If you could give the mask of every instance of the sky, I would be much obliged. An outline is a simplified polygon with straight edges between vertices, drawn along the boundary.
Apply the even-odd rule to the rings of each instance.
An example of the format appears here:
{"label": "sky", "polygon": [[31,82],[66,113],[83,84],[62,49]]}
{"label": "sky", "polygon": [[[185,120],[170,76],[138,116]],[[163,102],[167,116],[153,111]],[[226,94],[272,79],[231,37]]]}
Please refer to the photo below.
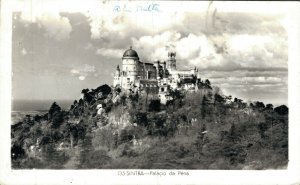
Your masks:
{"label": "sky", "polygon": [[96,88],[104,83],[112,85],[114,73],[117,65],[121,63],[121,58],[125,50],[131,46],[138,52],[141,62],[150,62],[156,59],[162,60],[166,59],[168,50],[176,51],[177,57],[177,67],[183,69],[198,67],[201,79],[209,79],[213,86],[219,86],[225,95],[231,95],[247,101],[261,101],[278,105],[287,104],[288,68],[288,48],[285,11],[281,1],[265,4],[261,2],[172,2],[168,1],[164,2],[154,1],[150,2],[90,1],[72,4],[68,1],[35,1],[31,2],[21,1],[17,3],[12,17],[13,21],[12,36],[12,93],[13,99],[38,100],[71,100],[78,99],[83,88]]}

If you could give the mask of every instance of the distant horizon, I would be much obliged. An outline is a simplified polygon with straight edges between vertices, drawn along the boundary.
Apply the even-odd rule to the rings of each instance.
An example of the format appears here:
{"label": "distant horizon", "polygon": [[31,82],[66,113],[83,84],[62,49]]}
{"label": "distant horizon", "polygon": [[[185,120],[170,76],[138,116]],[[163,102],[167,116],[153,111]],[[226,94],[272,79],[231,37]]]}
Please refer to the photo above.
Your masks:
{"label": "distant horizon", "polygon": [[55,102],[63,109],[65,110],[69,108],[73,103],[74,100],[12,100],[12,112],[20,112],[25,111],[23,112],[30,111],[45,111],[49,110],[50,106]]}
{"label": "distant horizon", "polygon": [[[95,89],[100,86],[103,85],[107,85],[111,87],[113,86],[111,81],[111,83],[107,83],[99,84],[98,86],[90,87],[87,86],[78,91],[78,92],[77,96],[74,96],[74,98],[63,98],[61,99],[53,97],[54,98],[40,99],[42,98],[36,99],[31,97],[26,99],[27,98],[11,98],[12,102],[15,101],[54,101],[52,102],[59,101],[72,101],[79,100],[82,95],[80,91],[87,88],[91,90],[91,89]],[[233,99],[234,97],[241,99],[245,102],[251,101],[252,102],[259,101],[264,103],[265,104],[272,104],[277,106],[284,105],[288,106],[288,99],[281,101],[270,101],[258,98],[257,99],[244,97],[239,97],[235,96],[232,94],[228,93],[224,93],[224,89],[220,88],[219,86],[215,85],[212,82],[212,87],[219,87],[225,96],[227,96],[231,95]],[[203,78],[200,80],[204,80],[207,78]],[[212,81],[209,79],[208,79],[208,80]]]}
{"label": "distant horizon", "polygon": [[[78,101],[79,99],[75,99],[77,98],[73,99],[12,99],[12,112],[20,112],[25,111],[23,112],[30,111],[45,111],[49,110],[50,106],[55,102],[63,109],[65,110],[69,108],[73,103],[76,100]],[[243,102],[247,103],[250,101],[250,102],[254,102],[258,101],[262,102],[266,105],[267,104],[271,104],[275,107],[274,108],[279,106],[284,105],[288,107],[288,104],[281,103],[263,102],[265,101],[256,100],[245,100],[239,97],[236,97],[243,100]],[[234,99],[235,98],[234,95],[232,98]]]}

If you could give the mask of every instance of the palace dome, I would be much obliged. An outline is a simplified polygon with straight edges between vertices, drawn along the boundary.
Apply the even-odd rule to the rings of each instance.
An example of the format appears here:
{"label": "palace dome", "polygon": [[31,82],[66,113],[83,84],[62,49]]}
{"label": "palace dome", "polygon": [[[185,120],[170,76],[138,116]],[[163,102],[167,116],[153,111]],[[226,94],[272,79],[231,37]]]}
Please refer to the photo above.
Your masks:
{"label": "palace dome", "polygon": [[129,48],[131,49],[126,50],[123,55],[123,59],[125,57],[135,58],[139,58],[137,52],[136,51],[132,49],[132,47]]}

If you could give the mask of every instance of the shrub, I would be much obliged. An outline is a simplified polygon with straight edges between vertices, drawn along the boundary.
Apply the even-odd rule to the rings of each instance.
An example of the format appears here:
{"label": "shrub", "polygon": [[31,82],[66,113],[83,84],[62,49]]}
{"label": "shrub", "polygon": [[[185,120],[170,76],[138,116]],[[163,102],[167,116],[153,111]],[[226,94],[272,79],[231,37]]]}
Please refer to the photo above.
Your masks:
{"label": "shrub", "polygon": [[161,109],[160,104],[161,106],[160,101],[161,100],[151,100],[149,106],[149,111],[160,111]]}
{"label": "shrub", "polygon": [[284,105],[282,105],[280,106],[275,108],[274,111],[280,115],[287,115],[288,113],[288,107]]}
{"label": "shrub", "polygon": [[111,156],[110,158],[105,150],[93,150],[91,151],[86,151],[82,153],[81,152],[80,158],[80,162],[79,166],[80,168],[89,169],[93,169],[97,168],[97,169],[106,167],[104,166],[108,164],[111,162]]}

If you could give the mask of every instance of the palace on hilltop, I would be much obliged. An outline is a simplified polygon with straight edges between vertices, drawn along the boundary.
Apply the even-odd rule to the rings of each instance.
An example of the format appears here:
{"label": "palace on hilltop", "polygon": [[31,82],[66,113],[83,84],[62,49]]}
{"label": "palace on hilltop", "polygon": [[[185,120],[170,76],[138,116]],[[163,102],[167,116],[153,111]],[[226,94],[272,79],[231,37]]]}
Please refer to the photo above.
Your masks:
{"label": "palace on hilltop", "polygon": [[168,52],[168,56],[167,61],[161,61],[157,60],[152,63],[145,62],[141,62],[139,58],[138,53],[130,47],[130,49],[126,50],[123,55],[122,60],[122,64],[121,69],[118,64],[115,74],[113,83],[114,87],[119,87],[126,91],[146,91],[147,93],[158,94],[158,96],[164,104],[170,97],[168,97],[169,92],[176,89],[181,90],[185,90],[194,91],[198,89],[197,84],[197,80],[199,80],[198,70],[196,67],[192,69],[188,70],[178,70],[176,67],[176,52]]}

